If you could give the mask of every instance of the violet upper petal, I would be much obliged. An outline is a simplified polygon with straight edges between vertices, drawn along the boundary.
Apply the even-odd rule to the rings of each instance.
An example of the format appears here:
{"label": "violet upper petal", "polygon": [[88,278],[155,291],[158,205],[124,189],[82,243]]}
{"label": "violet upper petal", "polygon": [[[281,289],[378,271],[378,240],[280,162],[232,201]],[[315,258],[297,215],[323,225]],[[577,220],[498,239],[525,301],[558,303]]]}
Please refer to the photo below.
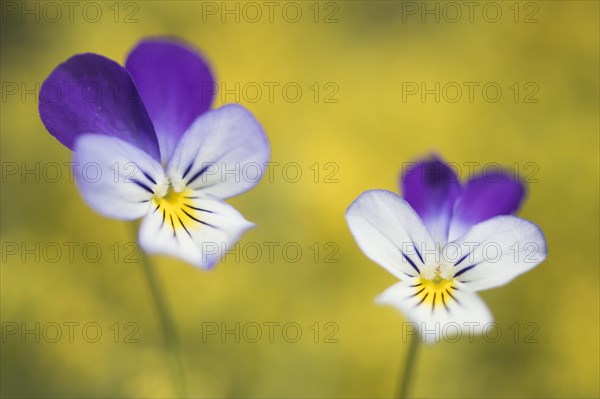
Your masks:
{"label": "violet upper petal", "polygon": [[73,150],[76,139],[83,134],[101,134],[121,139],[143,150],[156,159],[160,159],[158,143],[152,123],[130,75],[122,66],[107,58],[96,54],[87,53],[73,56],[56,68],[42,84],[40,92],[39,110],[41,119],[48,131],[63,144]]}
{"label": "violet upper petal", "polygon": [[496,216],[514,214],[519,208],[525,195],[525,188],[523,182],[511,172],[505,170],[501,170],[494,173],[482,174],[469,181],[455,204],[449,232],[449,241],[455,240],[467,232],[471,226]]}
{"label": "violet upper petal", "polygon": [[207,63],[198,52],[185,44],[166,39],[151,39],[140,42],[132,51],[127,58],[126,65],[134,80],[154,125],[160,146],[162,162],[167,163],[179,139],[195,119],[210,108],[216,90],[212,73]]}
{"label": "violet upper petal", "polygon": [[403,175],[401,181],[401,190],[404,198],[422,219],[433,238],[437,242],[446,243],[453,208],[455,201],[461,193],[461,186],[458,178],[452,169],[437,157],[415,163]]}

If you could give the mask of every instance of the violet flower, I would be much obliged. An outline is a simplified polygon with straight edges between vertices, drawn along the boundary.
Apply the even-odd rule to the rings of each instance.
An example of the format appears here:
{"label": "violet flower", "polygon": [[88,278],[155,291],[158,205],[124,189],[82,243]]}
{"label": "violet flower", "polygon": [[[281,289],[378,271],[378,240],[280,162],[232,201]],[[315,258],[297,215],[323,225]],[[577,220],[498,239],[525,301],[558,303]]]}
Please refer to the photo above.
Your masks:
{"label": "violet flower", "polygon": [[493,320],[489,310],[475,292],[503,285],[542,262],[547,254],[545,239],[539,227],[531,222],[510,215],[517,211],[524,197],[524,184],[504,171],[494,175],[480,175],[462,185],[453,170],[441,160],[436,158],[417,163],[402,176],[401,184],[404,198],[386,190],[374,190],[363,193],[348,208],[346,218],[350,229],[360,248],[370,258],[401,280],[378,296],[377,303],[394,306],[415,323],[423,341],[433,342],[457,333],[479,333]]}
{"label": "violet flower", "polygon": [[210,110],[214,94],[213,75],[205,60],[188,45],[165,39],[154,39],[141,41],[128,56],[124,67],[105,57],[90,53],[75,55],[57,67],[44,82],[41,88],[39,110],[41,119],[49,132],[72,151],[77,185],[86,202],[99,213],[107,217],[124,220],[143,218],[139,233],[139,241],[142,248],[149,253],[160,253],[180,258],[199,267],[210,269],[252,224],[244,219],[241,214],[223,200],[245,192],[256,184],[262,175],[262,167],[255,179],[240,178],[239,171],[249,164],[262,166],[269,158],[269,144],[261,126],[250,113],[240,105],[227,105],[215,110]]}

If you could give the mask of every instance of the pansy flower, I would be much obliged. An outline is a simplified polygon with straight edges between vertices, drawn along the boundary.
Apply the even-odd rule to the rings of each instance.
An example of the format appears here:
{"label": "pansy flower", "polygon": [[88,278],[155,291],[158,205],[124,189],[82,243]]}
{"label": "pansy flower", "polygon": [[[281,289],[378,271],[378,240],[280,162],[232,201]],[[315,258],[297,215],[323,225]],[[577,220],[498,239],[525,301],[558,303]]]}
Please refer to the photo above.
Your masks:
{"label": "pansy flower", "polygon": [[129,54],[124,67],[100,55],[88,53],[73,56],[57,67],[43,83],[40,93],[39,110],[42,122],[53,136],[73,151],[73,162],[77,185],[86,202],[99,213],[107,217],[124,220],[143,218],[139,234],[140,245],[145,251],[177,257],[202,268],[209,268],[253,225],[224,200],[246,191],[255,185],[261,177],[263,168],[255,168],[258,172],[250,178],[240,177],[240,171],[248,164],[262,166],[269,160],[269,145],[263,130],[251,113],[238,104],[230,104],[211,110],[215,87],[212,72],[203,57],[187,44],[165,39],[153,39],[140,42]]}
{"label": "pansy flower", "polygon": [[346,219],[352,234],[363,252],[371,259],[401,280],[386,290],[377,298],[377,302],[395,307],[414,323],[421,333],[422,339],[431,342],[446,336],[463,333],[480,333],[493,319],[487,307],[475,292],[502,285],[539,264],[546,258],[546,243],[540,228],[533,223],[514,216],[524,197],[523,183],[505,171],[479,175],[462,185],[453,170],[437,157],[416,163],[404,173],[401,179],[401,187],[404,198],[390,191],[374,190],[363,193],[347,208]]}

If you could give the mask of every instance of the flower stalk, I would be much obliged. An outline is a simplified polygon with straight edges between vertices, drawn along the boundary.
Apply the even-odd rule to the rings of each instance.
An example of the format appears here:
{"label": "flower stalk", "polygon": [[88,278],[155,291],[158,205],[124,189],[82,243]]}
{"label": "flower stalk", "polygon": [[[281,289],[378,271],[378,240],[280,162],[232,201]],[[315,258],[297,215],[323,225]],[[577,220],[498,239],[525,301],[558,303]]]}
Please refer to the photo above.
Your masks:
{"label": "flower stalk", "polygon": [[420,338],[418,335],[414,334],[409,339],[409,346],[408,351],[404,365],[404,369],[400,369],[400,373],[398,382],[397,395],[396,397],[400,399],[404,399],[408,397],[411,381],[415,377],[413,377],[416,366],[416,361],[418,350]]}
{"label": "flower stalk", "polygon": [[[178,398],[187,398],[186,391],[185,376],[182,352],[174,323],[166,301],[164,293],[158,279],[154,266],[146,254],[140,250],[141,261],[143,269],[159,320],[165,341],[165,348],[170,358],[172,378],[177,399]],[[134,231],[138,230],[134,222]]]}

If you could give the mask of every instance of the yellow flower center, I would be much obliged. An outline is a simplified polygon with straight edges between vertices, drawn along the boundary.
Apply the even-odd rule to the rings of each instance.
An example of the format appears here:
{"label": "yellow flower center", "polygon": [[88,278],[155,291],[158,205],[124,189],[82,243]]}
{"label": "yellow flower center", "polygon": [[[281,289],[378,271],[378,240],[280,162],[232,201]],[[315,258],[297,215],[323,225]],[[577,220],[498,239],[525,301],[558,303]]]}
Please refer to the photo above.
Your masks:
{"label": "yellow flower center", "polygon": [[176,206],[182,205],[184,202],[184,198],[183,197],[188,194],[192,190],[187,190],[180,192],[178,192],[174,190],[172,185],[169,185],[166,195],[165,195],[161,198],[160,199],[166,202],[171,205]]}
{"label": "yellow flower center", "polygon": [[178,192],[174,190],[170,183],[166,193],[164,196],[154,195],[153,202],[155,206],[155,212],[159,212],[162,216],[162,222],[161,227],[166,224],[170,225],[175,236],[178,230],[184,230],[191,236],[190,232],[199,228],[202,224],[209,225],[199,219],[202,211],[210,213],[209,211],[203,210],[194,206],[193,199],[192,190],[188,189]]}
{"label": "yellow flower center", "polygon": [[415,288],[416,292],[414,295],[419,299],[418,305],[425,304],[431,306],[432,312],[436,306],[444,306],[448,311],[448,303],[451,301],[457,301],[453,294],[456,290],[454,278],[449,276],[447,272],[445,274],[438,264],[433,270],[433,276],[428,275],[427,278],[422,275],[418,277],[417,282],[411,286]]}

